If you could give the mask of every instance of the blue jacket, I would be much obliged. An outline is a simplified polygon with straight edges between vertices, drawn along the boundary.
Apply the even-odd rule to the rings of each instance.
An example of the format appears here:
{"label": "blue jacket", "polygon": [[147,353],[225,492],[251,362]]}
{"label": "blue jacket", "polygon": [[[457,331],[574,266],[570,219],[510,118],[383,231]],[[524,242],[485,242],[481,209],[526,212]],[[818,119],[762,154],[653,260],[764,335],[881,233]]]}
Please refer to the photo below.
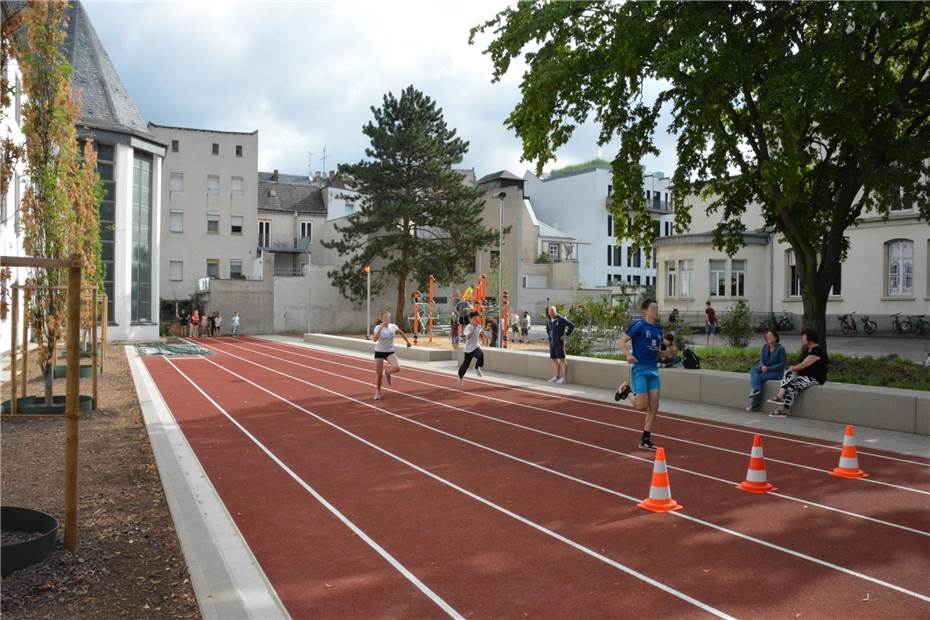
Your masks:
{"label": "blue jacket", "polygon": [[786,366],[786,352],[780,343],[776,345],[775,350],[770,353],[769,346],[766,342],[762,347],[760,354],[760,359],[759,366],[767,366],[769,372],[783,373]]}
{"label": "blue jacket", "polygon": [[575,327],[573,323],[562,316],[558,315],[553,319],[548,319],[546,327],[549,337],[550,345],[560,345],[562,336],[568,336],[574,331]]}

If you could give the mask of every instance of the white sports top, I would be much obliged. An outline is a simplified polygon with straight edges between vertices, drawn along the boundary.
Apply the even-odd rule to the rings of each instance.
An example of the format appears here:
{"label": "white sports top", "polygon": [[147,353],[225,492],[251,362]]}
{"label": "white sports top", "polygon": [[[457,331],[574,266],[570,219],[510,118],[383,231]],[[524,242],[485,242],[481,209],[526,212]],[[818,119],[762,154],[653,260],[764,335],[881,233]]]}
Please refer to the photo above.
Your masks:
{"label": "white sports top", "polygon": [[472,323],[465,326],[464,334],[465,340],[464,352],[469,353],[479,348],[480,344],[480,335],[481,331],[480,327],[476,327]]}
{"label": "white sports top", "polygon": [[391,323],[386,325],[380,324],[374,328],[373,335],[376,339],[375,352],[391,352],[395,351],[394,344],[394,337],[399,328],[396,324]]}

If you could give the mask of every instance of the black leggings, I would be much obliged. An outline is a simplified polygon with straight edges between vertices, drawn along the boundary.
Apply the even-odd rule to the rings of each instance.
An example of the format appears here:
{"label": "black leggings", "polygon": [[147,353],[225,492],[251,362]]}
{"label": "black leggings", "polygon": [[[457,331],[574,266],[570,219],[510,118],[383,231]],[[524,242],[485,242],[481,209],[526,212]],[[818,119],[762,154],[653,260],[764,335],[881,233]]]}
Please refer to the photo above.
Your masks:
{"label": "black leggings", "polygon": [[471,363],[472,359],[476,360],[475,368],[480,368],[484,366],[484,357],[483,352],[480,348],[476,348],[473,352],[465,352],[463,361],[458,370],[458,375],[460,378],[464,377]]}

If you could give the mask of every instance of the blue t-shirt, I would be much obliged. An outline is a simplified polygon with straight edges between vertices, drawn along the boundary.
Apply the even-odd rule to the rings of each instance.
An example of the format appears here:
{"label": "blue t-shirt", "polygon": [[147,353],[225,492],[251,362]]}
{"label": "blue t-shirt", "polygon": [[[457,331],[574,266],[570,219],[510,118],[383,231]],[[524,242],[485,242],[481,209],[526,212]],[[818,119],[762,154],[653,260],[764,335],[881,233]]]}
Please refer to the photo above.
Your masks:
{"label": "blue t-shirt", "polygon": [[632,354],[637,360],[637,365],[656,369],[658,362],[658,354],[662,344],[662,332],[660,327],[649,323],[645,320],[641,319],[635,322],[625,331],[632,341]]}

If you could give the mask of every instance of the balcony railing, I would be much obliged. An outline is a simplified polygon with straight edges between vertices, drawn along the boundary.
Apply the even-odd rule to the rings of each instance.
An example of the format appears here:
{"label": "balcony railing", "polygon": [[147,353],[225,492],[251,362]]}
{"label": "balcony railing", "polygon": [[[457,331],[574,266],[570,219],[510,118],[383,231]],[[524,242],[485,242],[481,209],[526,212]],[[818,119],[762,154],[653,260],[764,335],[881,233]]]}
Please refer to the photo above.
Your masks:
{"label": "balcony railing", "polygon": [[302,277],[304,266],[293,267],[287,266],[275,266],[274,271],[274,277]]}
{"label": "balcony railing", "polygon": [[[672,205],[671,201],[653,199],[649,201],[648,200],[646,205],[648,211],[656,213],[667,214],[672,213]],[[608,195],[605,200],[605,206],[608,211],[612,208],[612,200],[613,196]]]}
{"label": "balcony railing", "polygon": [[273,252],[310,252],[310,238],[279,237],[273,236],[269,239],[259,238],[258,249]]}

